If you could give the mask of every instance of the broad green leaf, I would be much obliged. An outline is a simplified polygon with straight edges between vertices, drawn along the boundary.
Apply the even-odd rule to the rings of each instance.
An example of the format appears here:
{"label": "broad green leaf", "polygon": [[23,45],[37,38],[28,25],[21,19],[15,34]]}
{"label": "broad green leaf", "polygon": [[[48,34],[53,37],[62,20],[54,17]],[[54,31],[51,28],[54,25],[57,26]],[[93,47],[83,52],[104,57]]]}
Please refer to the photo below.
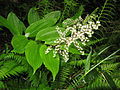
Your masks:
{"label": "broad green leaf", "polygon": [[57,39],[58,37],[59,39],[59,36],[57,30],[55,28],[57,27],[48,27],[44,29],[43,29],[38,32],[36,36],[36,40],[46,41],[47,42],[51,42]]}
{"label": "broad green leaf", "polygon": [[52,26],[56,23],[56,19],[55,18],[49,19],[51,18],[47,19],[42,19],[33,23],[27,28],[25,33],[30,35],[27,37],[35,37],[38,32],[42,29]]}
{"label": "broad green leaf", "polygon": [[25,51],[25,47],[28,43],[29,41],[25,36],[21,35],[18,35],[13,37],[11,42],[14,49],[13,51],[19,53],[24,53]]}
{"label": "broad green leaf", "polygon": [[47,54],[45,54],[45,52],[47,48],[47,47],[48,46],[44,45],[42,47],[41,45],[40,51],[40,55],[43,61],[43,62],[47,69],[51,71],[53,76],[53,81],[54,81],[57,74],[59,70],[59,56],[58,55],[55,57],[53,57],[53,50],[51,51]]}
{"label": "broad green leaf", "polygon": [[22,21],[19,20],[17,16],[13,13],[12,12],[10,13],[9,14],[7,18],[7,20],[9,24],[12,29],[11,31],[13,35],[20,35],[24,32],[22,31],[25,31],[26,28]]}
{"label": "broad green leaf", "polygon": [[13,31],[8,22],[7,19],[3,18],[5,17],[0,16],[0,24],[5,27],[9,29],[12,34],[14,33],[11,31]]}
{"label": "broad green leaf", "polygon": [[51,18],[52,20],[52,18],[56,20],[55,22],[57,22],[59,20],[61,13],[60,11],[55,11],[51,12],[45,15],[44,18],[47,19]]}
{"label": "broad green leaf", "polygon": [[90,66],[90,62],[92,55],[92,51],[90,51],[89,55],[87,57],[85,64],[85,74],[88,70],[89,72]]}
{"label": "broad green leaf", "polygon": [[42,65],[42,60],[40,56],[39,51],[40,45],[39,45],[34,41],[30,41],[27,45],[25,51],[25,55],[29,64],[31,65],[34,71],[33,74],[34,74],[37,69]]}
{"label": "broad green leaf", "polygon": [[28,20],[29,24],[31,24],[39,20],[40,20],[40,18],[38,12],[37,12],[35,7],[34,7],[30,9],[28,15]]}
{"label": "broad green leaf", "polygon": [[117,88],[117,87],[111,76],[106,72],[104,71],[102,71],[102,75],[108,83],[111,88],[111,89],[115,89],[116,90]]}

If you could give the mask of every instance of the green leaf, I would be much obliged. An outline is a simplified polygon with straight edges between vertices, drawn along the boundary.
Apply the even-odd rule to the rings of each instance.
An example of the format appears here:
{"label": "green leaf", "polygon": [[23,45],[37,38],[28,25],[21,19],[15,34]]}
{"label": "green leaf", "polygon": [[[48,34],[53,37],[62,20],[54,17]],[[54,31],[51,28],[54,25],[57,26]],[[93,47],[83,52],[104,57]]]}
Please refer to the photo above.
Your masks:
{"label": "green leaf", "polygon": [[106,80],[111,88],[111,89],[115,89],[116,90],[117,89],[117,85],[116,87],[115,83],[112,78],[107,72],[103,71],[102,70],[102,74],[103,76]]}
{"label": "green leaf", "polygon": [[3,17],[1,15],[0,17],[0,24],[6,27],[9,27],[8,24],[7,20]]}
{"label": "green leaf", "polygon": [[90,66],[90,62],[92,55],[92,49],[87,57],[85,65],[85,74],[88,70],[89,72]]}
{"label": "green leaf", "polygon": [[33,23],[27,28],[25,33],[27,34],[28,32],[29,36],[30,37],[35,37],[38,32],[42,29],[52,26],[56,23],[56,19],[54,18],[51,19],[51,18],[47,19],[42,19]]}
{"label": "green leaf", "polygon": [[54,81],[57,74],[59,70],[59,56],[58,55],[55,57],[53,57],[53,50],[51,51],[47,54],[45,54],[45,52],[47,48],[47,46],[46,45],[42,45],[40,49],[40,55],[43,61],[43,62],[47,69],[51,71],[53,76],[53,81]]}
{"label": "green leaf", "polygon": [[11,12],[11,14],[10,12],[7,18],[7,20],[11,28],[12,28],[11,31],[13,35],[21,35],[23,32],[23,30],[24,32],[26,28],[24,24],[23,25],[23,21],[22,23],[15,14]]}
{"label": "green leaf", "polygon": [[45,15],[44,18],[47,19],[51,18],[52,20],[52,18],[56,20],[55,21],[56,23],[59,19],[61,15],[61,12],[59,11],[54,11],[52,12],[51,12]]}
{"label": "green leaf", "polygon": [[12,34],[13,32],[11,31],[13,31],[8,22],[7,19],[3,18],[5,17],[0,16],[0,24],[5,27],[9,29]]}
{"label": "green leaf", "polygon": [[32,67],[34,71],[33,74],[34,74],[37,69],[42,65],[42,60],[40,56],[39,51],[40,45],[39,45],[34,41],[30,41],[27,45],[25,50],[25,54],[28,62]]}
{"label": "green leaf", "polygon": [[22,35],[17,35],[19,36],[14,36],[12,39],[11,43],[14,49],[13,52],[16,52],[21,54],[25,52],[25,47],[28,43],[29,41],[26,37]]}
{"label": "green leaf", "polygon": [[46,41],[47,43],[50,42],[51,42],[57,39],[58,37],[59,39],[59,35],[56,29],[55,28],[57,27],[48,27],[44,29],[43,29],[38,32],[36,36],[36,40]]}
{"label": "green leaf", "polygon": [[29,24],[31,24],[39,20],[40,20],[40,18],[38,12],[37,12],[35,7],[34,7],[30,9],[28,15],[28,20]]}

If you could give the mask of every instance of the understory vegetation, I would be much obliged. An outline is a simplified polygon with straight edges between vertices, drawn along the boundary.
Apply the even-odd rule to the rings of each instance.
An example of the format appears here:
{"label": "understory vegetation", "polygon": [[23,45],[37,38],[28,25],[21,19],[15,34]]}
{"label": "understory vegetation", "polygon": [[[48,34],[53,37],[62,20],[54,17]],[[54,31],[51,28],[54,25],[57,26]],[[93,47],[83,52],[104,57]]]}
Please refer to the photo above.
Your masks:
{"label": "understory vegetation", "polygon": [[99,1],[95,0],[0,0],[0,90],[119,90],[120,88],[120,23],[119,19],[120,9],[119,0],[103,0]]}

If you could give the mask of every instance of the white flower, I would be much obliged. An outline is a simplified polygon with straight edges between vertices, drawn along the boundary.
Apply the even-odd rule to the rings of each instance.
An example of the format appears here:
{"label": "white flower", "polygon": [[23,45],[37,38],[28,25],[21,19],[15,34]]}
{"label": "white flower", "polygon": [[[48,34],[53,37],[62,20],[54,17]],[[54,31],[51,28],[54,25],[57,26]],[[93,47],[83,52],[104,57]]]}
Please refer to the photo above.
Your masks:
{"label": "white flower", "polygon": [[25,37],[29,37],[30,33],[26,33],[25,36]]}
{"label": "white flower", "polygon": [[88,21],[88,22],[90,25],[95,24],[91,21]]}
{"label": "white flower", "polygon": [[[82,41],[80,42],[84,45],[86,45],[86,42],[88,42],[91,40],[88,38],[92,37],[93,33],[94,35],[94,30],[97,30],[100,25],[100,21],[98,21],[94,22],[94,21],[96,17],[95,14],[94,16],[90,16],[90,18],[87,22],[83,24],[82,22],[83,20],[81,16],[77,19],[75,20],[69,19],[68,18],[66,22],[63,22],[63,24],[69,24],[70,22],[74,23],[73,25],[69,26],[68,26],[64,29],[66,30],[62,32],[60,28],[60,27],[57,26],[56,29],[60,37],[53,42],[57,44],[53,47],[55,47],[55,51],[52,53],[54,53],[53,57],[55,57],[58,52],[61,56],[62,55],[63,58],[66,63],[69,59],[69,48],[72,43],[73,43],[74,46],[79,50],[82,55],[84,55],[84,49],[79,45],[78,41]],[[47,53],[51,50],[49,49],[47,49],[46,52]],[[68,35],[67,33],[69,32],[70,34]],[[87,15],[86,18],[88,17]]]}
{"label": "white flower", "polygon": [[47,48],[45,52],[45,54],[47,54],[52,50],[52,46],[51,46]]}
{"label": "white flower", "polygon": [[100,24],[100,21],[96,21],[97,24]]}

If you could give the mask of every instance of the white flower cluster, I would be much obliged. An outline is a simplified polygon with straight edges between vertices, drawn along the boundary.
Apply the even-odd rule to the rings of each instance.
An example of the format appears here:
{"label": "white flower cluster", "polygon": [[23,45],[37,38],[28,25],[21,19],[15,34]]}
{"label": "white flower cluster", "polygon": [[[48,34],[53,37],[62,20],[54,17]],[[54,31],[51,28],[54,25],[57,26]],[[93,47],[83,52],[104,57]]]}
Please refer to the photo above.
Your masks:
{"label": "white flower cluster", "polygon": [[[85,24],[81,23],[83,22],[83,20],[80,16],[79,18],[75,20],[69,19],[68,20],[68,21],[72,21],[73,25],[68,26],[64,29],[66,30],[62,32],[62,29],[61,31],[60,27],[57,26],[56,29],[60,37],[61,38],[59,38],[53,42],[56,43],[54,54],[53,58],[54,57],[55,57],[57,53],[58,53],[63,56],[63,57],[66,63],[69,59],[69,46],[73,43],[75,47],[79,50],[82,55],[84,55],[84,53],[83,48],[79,45],[78,41],[81,41],[84,46],[87,41],[88,43],[90,36],[91,38],[93,33],[94,35],[94,31],[92,30],[97,30],[100,25],[100,21],[98,21],[94,22],[90,17],[89,22],[88,20]],[[53,47],[49,47],[46,51],[46,54],[49,53],[50,50],[52,49],[49,49]],[[66,23],[68,22],[63,22],[63,24],[67,25],[70,22]],[[68,34],[69,33],[71,34]]]}

